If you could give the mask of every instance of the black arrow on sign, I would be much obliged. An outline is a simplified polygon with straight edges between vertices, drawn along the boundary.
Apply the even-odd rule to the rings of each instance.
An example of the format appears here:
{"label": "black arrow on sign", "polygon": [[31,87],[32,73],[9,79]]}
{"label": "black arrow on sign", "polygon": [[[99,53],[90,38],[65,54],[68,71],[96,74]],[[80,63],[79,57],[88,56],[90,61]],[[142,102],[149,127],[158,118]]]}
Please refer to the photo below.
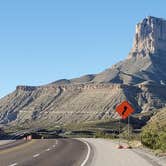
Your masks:
{"label": "black arrow on sign", "polygon": [[124,115],[127,110],[127,106],[124,106],[124,111],[123,109],[122,115]]}

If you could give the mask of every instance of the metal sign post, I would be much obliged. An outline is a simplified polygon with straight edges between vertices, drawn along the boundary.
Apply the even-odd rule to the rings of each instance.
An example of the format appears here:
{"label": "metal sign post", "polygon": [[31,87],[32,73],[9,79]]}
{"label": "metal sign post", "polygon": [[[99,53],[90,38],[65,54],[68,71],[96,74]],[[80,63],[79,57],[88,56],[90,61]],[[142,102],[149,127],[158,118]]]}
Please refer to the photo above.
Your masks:
{"label": "metal sign post", "polygon": [[120,118],[119,120],[119,148],[121,145],[121,141],[120,138],[121,140],[120,135]]}
{"label": "metal sign post", "polygon": [[128,143],[129,145],[130,137],[130,116],[128,116]]}
{"label": "metal sign post", "polygon": [[[116,112],[120,115],[122,119],[127,119],[128,117],[128,125],[127,129],[128,135],[128,143],[129,145],[130,135],[130,116],[134,111],[133,107],[131,105],[128,101],[124,101],[116,107]],[[120,145],[121,142],[120,137],[120,129],[121,131],[120,126],[121,128],[120,123],[120,118],[119,120],[119,149],[123,148],[124,147]]]}

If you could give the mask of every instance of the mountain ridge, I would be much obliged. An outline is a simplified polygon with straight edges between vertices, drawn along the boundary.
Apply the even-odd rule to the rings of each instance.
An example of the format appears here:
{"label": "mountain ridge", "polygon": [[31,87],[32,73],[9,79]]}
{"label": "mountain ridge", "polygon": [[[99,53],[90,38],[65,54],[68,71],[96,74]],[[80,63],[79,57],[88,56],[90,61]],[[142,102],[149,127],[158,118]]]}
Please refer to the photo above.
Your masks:
{"label": "mountain ridge", "polygon": [[128,56],[125,60],[118,63],[98,74],[91,74],[68,80],[66,79],[58,80],[49,84],[41,86],[17,86],[15,91],[0,100],[0,124],[22,124],[36,122],[34,123],[43,122],[45,126],[46,124],[51,123],[61,124],[85,121],[92,121],[111,118],[118,118],[118,116],[115,112],[115,106],[124,100],[128,100],[133,105],[136,113],[145,112],[158,109],[166,106],[166,94],[164,91],[166,87],[166,74],[164,73],[166,70],[166,46],[166,20],[149,16],[136,25],[136,33],[133,46]]}

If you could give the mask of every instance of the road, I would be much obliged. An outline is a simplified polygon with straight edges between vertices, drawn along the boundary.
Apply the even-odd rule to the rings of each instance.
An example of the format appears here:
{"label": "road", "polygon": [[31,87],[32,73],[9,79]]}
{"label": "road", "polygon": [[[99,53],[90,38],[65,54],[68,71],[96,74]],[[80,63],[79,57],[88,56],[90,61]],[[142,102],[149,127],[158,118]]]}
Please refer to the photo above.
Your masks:
{"label": "road", "polygon": [[0,145],[2,145],[10,143],[14,141],[15,140],[0,140]]}
{"label": "road", "polygon": [[70,139],[50,139],[46,140],[33,140],[27,143],[16,146],[14,144],[13,147],[5,149],[0,151],[0,166],[14,166],[18,165],[23,166],[76,166],[80,165],[85,161],[87,154],[88,149],[86,144],[78,140]]}
{"label": "road", "polygon": [[93,154],[93,156],[91,156],[91,161],[92,159],[90,166],[159,166],[159,165],[151,162],[146,158],[141,157],[141,156],[134,152],[134,150],[130,149],[118,149],[117,147],[118,145],[119,144],[114,141],[103,139],[95,139],[91,138],[93,139],[83,139],[86,141],[91,145],[91,154]]}
{"label": "road", "polygon": [[27,143],[22,142],[12,143],[5,147],[7,145],[0,145],[0,166],[41,166],[134,166],[160,166],[155,163],[145,158],[140,156],[131,149],[118,149],[117,144],[113,141],[102,139],[90,139],[51,139],[37,140],[33,140]]}
{"label": "road", "polygon": [[0,143],[1,147],[0,145],[0,151],[12,148],[13,147],[15,147],[23,144],[27,142],[28,141],[21,139],[23,140],[17,140],[19,141],[13,140],[4,140],[2,141],[1,139]]}

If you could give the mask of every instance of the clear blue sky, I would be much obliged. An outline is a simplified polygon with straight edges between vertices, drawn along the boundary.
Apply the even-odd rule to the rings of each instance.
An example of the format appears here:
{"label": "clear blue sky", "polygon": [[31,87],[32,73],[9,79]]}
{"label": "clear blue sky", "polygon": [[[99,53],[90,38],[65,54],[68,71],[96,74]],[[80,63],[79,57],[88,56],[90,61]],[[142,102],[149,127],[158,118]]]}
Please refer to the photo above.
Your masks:
{"label": "clear blue sky", "polygon": [[100,72],[126,57],[131,47],[135,30],[135,24],[148,15],[166,18],[166,0],[138,0],[140,1],[128,0],[72,0],[4,0],[0,2],[0,97],[5,95],[14,90],[17,85],[37,85],[44,84],[63,78],[71,78],[80,76],[85,74],[96,73]]}

